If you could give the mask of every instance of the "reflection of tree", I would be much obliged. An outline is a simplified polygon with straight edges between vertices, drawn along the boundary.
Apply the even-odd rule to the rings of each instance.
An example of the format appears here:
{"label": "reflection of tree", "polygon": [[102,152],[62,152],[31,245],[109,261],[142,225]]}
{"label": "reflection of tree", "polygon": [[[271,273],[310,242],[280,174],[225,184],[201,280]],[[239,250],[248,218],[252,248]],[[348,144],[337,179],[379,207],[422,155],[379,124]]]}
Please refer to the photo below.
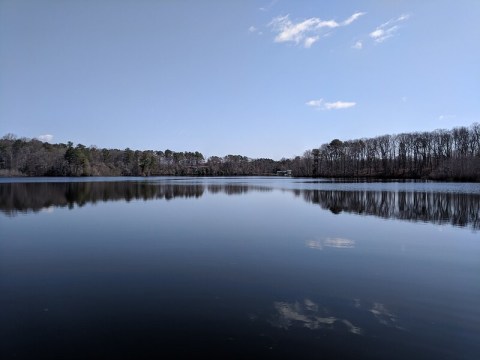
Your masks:
{"label": "reflection of tree", "polygon": [[[165,199],[169,200],[177,198],[200,198],[206,190],[212,194],[240,195],[253,191],[267,192],[274,190],[270,187],[242,184],[209,184],[159,183],[131,181],[112,182],[20,183],[0,183],[0,211],[9,214],[14,214],[18,211],[36,211],[53,206],[67,207],[79,206],[100,201]],[[295,196],[303,196],[305,201],[316,204],[336,214],[347,212],[413,221],[422,221],[436,223],[450,223],[457,226],[469,226],[475,229],[480,229],[480,195],[474,194],[427,192],[362,191],[308,190],[297,190],[284,190],[293,192]]]}
{"label": "reflection of tree", "polygon": [[210,184],[206,187],[208,188],[208,192],[213,194],[220,193],[224,193],[230,195],[240,195],[248,192],[253,190],[263,192],[268,192],[273,190],[272,188],[264,186],[255,186],[244,184]]}
{"label": "reflection of tree", "polygon": [[305,201],[318,204],[323,208],[337,214],[343,211],[360,214],[374,215],[384,218],[392,218],[413,221],[420,221],[436,223],[450,223],[457,226],[470,226],[475,229],[480,229],[480,195],[476,194],[429,192],[404,192],[382,191],[343,191],[303,190],[303,196]]}
{"label": "reflection of tree", "polygon": [[[0,184],[0,211],[12,215],[19,211],[36,211],[53,206],[74,208],[74,205],[81,206],[91,203],[120,200],[145,200],[162,199],[169,200],[177,198],[199,198],[203,195],[206,188],[204,184],[158,184],[146,182],[76,182],[54,183],[6,183]],[[261,191],[271,191],[272,188],[230,184],[208,185],[208,191],[212,193],[222,192],[229,195],[245,193],[252,190]]]}
{"label": "reflection of tree", "polygon": [[14,214],[18,211],[37,211],[52,206],[68,207],[79,206],[100,201],[130,200],[139,200],[162,199],[168,200],[176,198],[198,198],[202,196],[204,191],[204,185],[157,184],[138,182],[68,182],[66,183],[6,183],[0,185],[0,211],[9,214]]}

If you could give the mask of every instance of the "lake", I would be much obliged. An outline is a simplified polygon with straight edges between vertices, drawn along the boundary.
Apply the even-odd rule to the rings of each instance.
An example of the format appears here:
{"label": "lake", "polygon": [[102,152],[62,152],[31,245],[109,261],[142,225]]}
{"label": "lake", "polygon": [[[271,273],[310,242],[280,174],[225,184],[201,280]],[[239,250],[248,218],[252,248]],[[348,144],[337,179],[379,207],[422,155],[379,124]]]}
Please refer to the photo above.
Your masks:
{"label": "lake", "polygon": [[116,359],[205,358],[389,359],[480,359],[480,184],[419,182],[356,182],[270,177],[248,178],[42,178],[0,179],[0,355],[2,359]]}

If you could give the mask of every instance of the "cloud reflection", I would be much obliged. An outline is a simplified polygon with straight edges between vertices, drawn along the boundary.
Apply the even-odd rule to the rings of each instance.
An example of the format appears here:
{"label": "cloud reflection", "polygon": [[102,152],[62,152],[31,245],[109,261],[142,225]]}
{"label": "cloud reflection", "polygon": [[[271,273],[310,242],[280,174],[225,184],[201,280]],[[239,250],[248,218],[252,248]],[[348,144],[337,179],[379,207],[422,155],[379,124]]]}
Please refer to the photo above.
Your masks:
{"label": "cloud reflection", "polygon": [[296,301],[292,303],[286,302],[274,302],[273,306],[276,311],[276,315],[271,323],[274,326],[287,330],[292,327],[298,326],[307,328],[311,330],[326,329],[333,329],[334,324],[343,324],[347,331],[354,334],[359,335],[363,332],[361,328],[354,325],[348,320],[338,318],[329,314],[327,310],[320,306],[316,303],[306,297],[303,301]]}
{"label": "cloud reflection", "polygon": [[322,250],[326,247],[335,248],[345,249],[350,248],[355,248],[355,241],[349,239],[337,237],[335,238],[326,238],[322,240],[307,240],[305,245],[309,248],[317,250]]}
{"label": "cloud reflection", "polygon": [[[386,327],[394,328],[403,331],[406,329],[399,325],[398,318],[385,304],[376,301],[372,302],[366,301],[362,301],[357,298],[352,299],[346,307],[342,307],[342,301],[335,301],[338,306],[333,312],[320,304],[308,298],[291,302],[277,301],[272,304],[275,311],[268,321],[273,326],[285,330],[297,328],[305,328],[311,330],[328,330],[342,331],[358,335],[364,335],[369,332],[368,327],[372,325],[372,320]],[[334,315],[337,314],[348,314],[349,319],[344,318],[345,315],[340,316]],[[372,327],[373,333],[378,331],[378,327]],[[258,320],[257,316],[250,320]],[[358,325],[359,321],[362,326]]]}
{"label": "cloud reflection", "polygon": [[396,325],[397,319],[396,315],[389,311],[384,304],[377,302],[375,302],[370,310],[369,310],[374,316],[378,321],[380,323],[386,326],[390,326],[399,327]]}

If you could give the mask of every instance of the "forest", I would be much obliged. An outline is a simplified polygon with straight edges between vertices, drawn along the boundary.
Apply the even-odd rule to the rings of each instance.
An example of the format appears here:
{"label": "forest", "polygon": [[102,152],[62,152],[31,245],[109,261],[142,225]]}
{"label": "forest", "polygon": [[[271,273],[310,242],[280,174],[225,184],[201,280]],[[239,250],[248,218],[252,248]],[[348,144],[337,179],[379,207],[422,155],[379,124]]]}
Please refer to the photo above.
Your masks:
{"label": "forest", "polygon": [[303,155],[277,161],[265,158],[253,159],[240,155],[213,156],[206,158],[198,151],[147,150],[117,149],[99,148],[95,146],[75,145],[71,142],[52,144],[35,139],[19,138],[11,133],[0,138],[0,176],[206,176],[231,176],[276,175],[278,171],[291,170],[293,176],[303,177],[405,179],[424,179],[458,181],[480,181],[480,124],[475,123],[468,127],[457,127],[450,130],[437,130],[430,132],[414,132],[343,141],[336,139],[317,148],[305,151]]}

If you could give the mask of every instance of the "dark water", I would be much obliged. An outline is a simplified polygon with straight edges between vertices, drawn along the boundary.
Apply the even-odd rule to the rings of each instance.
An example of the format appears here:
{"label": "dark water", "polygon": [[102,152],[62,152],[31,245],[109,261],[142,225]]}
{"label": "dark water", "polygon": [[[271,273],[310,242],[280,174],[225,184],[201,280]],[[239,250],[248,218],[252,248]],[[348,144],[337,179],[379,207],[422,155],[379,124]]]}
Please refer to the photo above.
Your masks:
{"label": "dark water", "polygon": [[408,359],[480,359],[480,184],[402,183],[353,183],[274,178],[193,179],[189,178],[101,179],[0,180],[0,358],[5,359],[118,359],[209,358]]}

